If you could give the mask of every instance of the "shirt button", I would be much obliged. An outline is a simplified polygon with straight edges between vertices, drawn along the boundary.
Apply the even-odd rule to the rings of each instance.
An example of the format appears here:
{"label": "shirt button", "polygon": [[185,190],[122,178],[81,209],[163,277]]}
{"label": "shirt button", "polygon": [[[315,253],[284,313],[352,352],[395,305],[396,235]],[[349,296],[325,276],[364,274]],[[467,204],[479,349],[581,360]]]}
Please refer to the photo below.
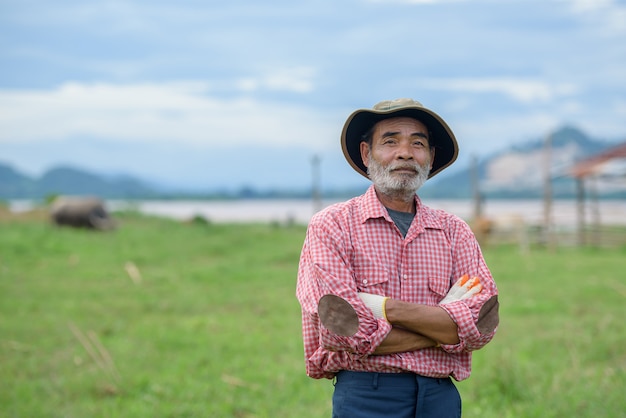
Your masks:
{"label": "shirt button", "polygon": [[365,278],[362,282],[363,284],[367,284],[368,282],[367,278],[366,280]]}
{"label": "shirt button", "polygon": [[404,280],[408,279],[408,275],[404,274],[403,277],[403,279],[406,279]]}

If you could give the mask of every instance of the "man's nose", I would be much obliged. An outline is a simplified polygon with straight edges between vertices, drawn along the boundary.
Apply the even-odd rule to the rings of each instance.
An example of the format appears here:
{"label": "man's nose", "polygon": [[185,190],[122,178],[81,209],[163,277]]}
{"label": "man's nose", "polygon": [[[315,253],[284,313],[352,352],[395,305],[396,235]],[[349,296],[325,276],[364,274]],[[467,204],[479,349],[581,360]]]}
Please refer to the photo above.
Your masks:
{"label": "man's nose", "polygon": [[409,159],[413,159],[413,156],[410,141],[402,141],[399,145],[397,156],[398,159],[402,159],[406,160]]}

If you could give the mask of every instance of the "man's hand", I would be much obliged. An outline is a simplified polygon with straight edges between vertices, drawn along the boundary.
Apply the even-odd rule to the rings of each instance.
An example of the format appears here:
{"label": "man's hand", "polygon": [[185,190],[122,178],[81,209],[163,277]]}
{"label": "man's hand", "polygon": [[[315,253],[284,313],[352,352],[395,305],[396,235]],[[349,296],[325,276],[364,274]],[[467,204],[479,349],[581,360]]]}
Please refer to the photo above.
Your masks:
{"label": "man's hand", "polygon": [[474,277],[470,279],[468,274],[465,274],[453,285],[446,296],[441,300],[439,304],[445,304],[465,299],[473,296],[477,294],[482,290],[482,286],[478,277]]}

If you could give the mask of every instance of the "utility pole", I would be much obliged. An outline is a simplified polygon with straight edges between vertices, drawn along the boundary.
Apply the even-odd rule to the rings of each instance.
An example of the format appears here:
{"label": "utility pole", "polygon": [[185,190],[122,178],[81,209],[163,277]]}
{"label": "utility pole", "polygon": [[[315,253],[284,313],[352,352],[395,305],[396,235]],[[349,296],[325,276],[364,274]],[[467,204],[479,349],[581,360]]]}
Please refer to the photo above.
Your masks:
{"label": "utility pole", "polygon": [[318,154],[314,154],[311,159],[312,173],[312,195],[313,213],[317,213],[318,211],[322,209],[321,194],[320,186],[321,182],[320,180],[321,176],[320,172],[321,158]]}

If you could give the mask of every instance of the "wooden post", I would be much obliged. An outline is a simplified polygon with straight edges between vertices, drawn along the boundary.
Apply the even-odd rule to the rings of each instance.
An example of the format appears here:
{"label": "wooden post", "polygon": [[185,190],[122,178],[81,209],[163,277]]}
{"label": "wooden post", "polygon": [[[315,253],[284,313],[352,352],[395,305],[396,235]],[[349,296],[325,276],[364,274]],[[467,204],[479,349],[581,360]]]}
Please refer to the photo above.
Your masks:
{"label": "wooden post", "polygon": [[476,155],[473,155],[471,163],[471,183],[473,198],[473,219],[477,221],[483,216],[483,202],[479,182],[479,176],[478,161]]}
{"label": "wooden post", "polygon": [[590,179],[591,218],[592,222],[592,242],[594,246],[599,247],[601,244],[601,222],[600,207],[598,188],[598,178],[596,175],[592,175]]}
{"label": "wooden post", "polygon": [[585,192],[584,177],[579,177],[576,182],[577,188],[577,238],[578,244],[582,246],[586,244],[585,223]]}
{"label": "wooden post", "polygon": [[550,250],[554,250],[554,240],[552,228],[552,180],[551,169],[552,163],[551,159],[552,147],[552,134],[549,134],[546,138],[544,145],[544,156],[543,167],[544,183],[543,222],[543,230],[545,243]]}

